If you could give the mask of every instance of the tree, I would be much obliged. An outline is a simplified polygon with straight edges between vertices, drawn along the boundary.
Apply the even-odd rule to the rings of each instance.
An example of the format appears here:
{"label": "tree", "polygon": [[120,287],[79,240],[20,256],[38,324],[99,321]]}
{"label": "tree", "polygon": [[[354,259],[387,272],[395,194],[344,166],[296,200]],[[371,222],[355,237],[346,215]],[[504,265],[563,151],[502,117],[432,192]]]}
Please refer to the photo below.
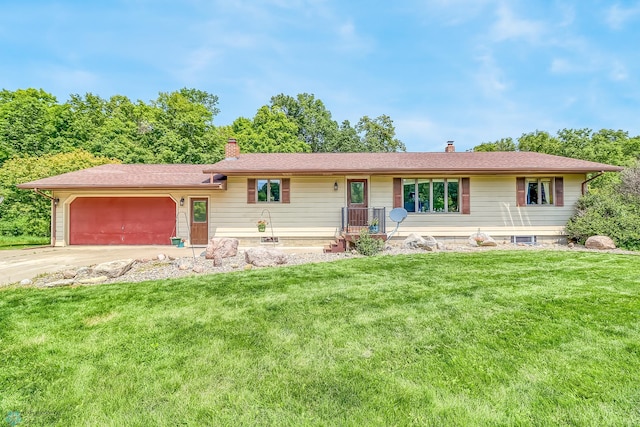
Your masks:
{"label": "tree", "polygon": [[635,165],[627,168],[621,173],[621,177],[620,192],[625,195],[631,198],[636,198],[636,202],[640,203],[640,159]]}
{"label": "tree", "polygon": [[509,136],[508,138],[503,138],[494,142],[481,143],[480,145],[474,147],[473,150],[475,152],[495,152],[516,151],[516,145],[513,141]]}
{"label": "tree", "polygon": [[[206,137],[208,133],[213,131],[213,119],[219,111],[216,106],[218,101],[218,97],[199,90],[183,88],[179,91],[168,93],[160,93],[158,99],[151,104],[154,108],[150,123],[141,123],[153,130],[154,151],[162,162],[181,163],[203,163],[211,160],[207,143],[211,139]],[[169,156],[169,152],[174,154]]]}
{"label": "tree", "polygon": [[360,135],[361,145],[362,149],[357,151],[368,152],[385,152],[406,151],[406,147],[399,139],[395,138],[395,128],[390,117],[386,115],[382,115],[372,120],[367,115],[361,118],[355,127],[356,132]]}
{"label": "tree", "polygon": [[561,155],[561,145],[559,140],[555,137],[551,136],[548,132],[536,130],[537,131],[526,134],[522,134],[518,139],[518,151],[526,151],[543,153],[557,155]]}
{"label": "tree", "polygon": [[365,151],[361,143],[360,137],[355,129],[348,120],[344,120],[340,125],[334,139],[326,142],[324,148],[325,152],[360,152]]}
{"label": "tree", "polygon": [[261,153],[273,153],[310,152],[310,146],[298,138],[298,129],[296,123],[283,112],[279,109],[272,109],[267,106],[263,106],[257,112],[253,120],[245,118],[239,118],[235,120],[232,126],[234,136],[242,148],[242,152]]}
{"label": "tree", "polygon": [[53,125],[52,108],[57,102],[55,97],[41,90],[31,89],[12,91],[0,90],[0,164],[10,157],[24,153],[28,153],[32,155],[40,155],[48,152],[50,148],[50,140],[55,130]]}
{"label": "tree", "polygon": [[280,110],[289,118],[293,120],[296,124],[298,129],[298,138],[303,142],[309,145],[312,152],[327,152],[327,147],[335,140],[338,129],[337,123],[332,119],[331,114],[326,108],[321,100],[315,98],[313,94],[302,93],[304,94],[298,94],[296,98],[282,94],[277,95],[271,98],[271,108]]}

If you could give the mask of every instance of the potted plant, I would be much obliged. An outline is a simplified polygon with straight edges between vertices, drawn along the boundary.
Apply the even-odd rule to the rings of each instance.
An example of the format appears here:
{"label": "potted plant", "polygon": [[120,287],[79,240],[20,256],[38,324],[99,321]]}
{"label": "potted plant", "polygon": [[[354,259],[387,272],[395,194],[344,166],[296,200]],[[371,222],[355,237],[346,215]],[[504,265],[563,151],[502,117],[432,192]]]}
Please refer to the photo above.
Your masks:
{"label": "potted plant", "polygon": [[259,219],[257,223],[258,231],[261,232],[265,232],[267,223],[267,221],[263,219]]}
{"label": "potted plant", "polygon": [[379,229],[379,219],[376,217],[374,217],[370,222],[369,227],[369,231],[372,233],[377,233]]}

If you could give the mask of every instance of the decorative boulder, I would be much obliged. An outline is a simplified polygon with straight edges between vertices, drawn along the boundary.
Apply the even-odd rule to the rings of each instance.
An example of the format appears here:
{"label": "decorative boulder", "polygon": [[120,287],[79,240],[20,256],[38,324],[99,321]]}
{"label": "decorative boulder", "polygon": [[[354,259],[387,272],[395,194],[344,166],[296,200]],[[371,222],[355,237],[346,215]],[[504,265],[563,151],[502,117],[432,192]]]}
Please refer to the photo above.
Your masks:
{"label": "decorative boulder", "polygon": [[115,278],[120,276],[124,274],[131,268],[135,261],[136,260],[130,259],[125,259],[123,260],[113,261],[97,265],[93,269],[93,275],[98,276],[106,276],[109,278]]}
{"label": "decorative boulder", "polygon": [[479,233],[474,233],[469,237],[468,241],[471,246],[497,246],[496,241],[489,235],[486,233],[477,232]]}
{"label": "decorative boulder", "polygon": [[422,249],[430,251],[436,250],[438,247],[438,242],[434,237],[430,236],[422,237],[416,233],[412,233],[404,240],[402,244],[403,248],[414,249]]}
{"label": "decorative boulder", "polygon": [[590,249],[607,250],[616,248],[614,241],[610,237],[606,236],[592,236],[587,239],[585,243],[585,247]]}
{"label": "decorative boulder", "polygon": [[250,248],[245,251],[245,259],[246,263],[258,267],[262,267],[286,264],[287,258],[285,253],[277,249],[260,247],[258,248]]}
{"label": "decorative boulder", "polygon": [[64,270],[62,273],[64,279],[72,279],[76,277],[77,273],[75,270],[69,269],[68,270]]}
{"label": "decorative boulder", "polygon": [[211,259],[233,257],[237,255],[238,245],[238,239],[234,238],[211,238],[206,250],[205,259]]}

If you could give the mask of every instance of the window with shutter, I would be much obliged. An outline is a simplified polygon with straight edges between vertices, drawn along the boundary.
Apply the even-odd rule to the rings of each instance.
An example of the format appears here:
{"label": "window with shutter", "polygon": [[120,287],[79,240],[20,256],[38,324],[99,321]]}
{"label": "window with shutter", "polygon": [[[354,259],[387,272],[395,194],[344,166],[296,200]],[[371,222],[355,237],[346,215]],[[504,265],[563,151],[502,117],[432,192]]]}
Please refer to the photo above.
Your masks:
{"label": "window with shutter", "polygon": [[251,178],[247,180],[247,203],[290,203],[290,178],[278,179],[255,179]]}

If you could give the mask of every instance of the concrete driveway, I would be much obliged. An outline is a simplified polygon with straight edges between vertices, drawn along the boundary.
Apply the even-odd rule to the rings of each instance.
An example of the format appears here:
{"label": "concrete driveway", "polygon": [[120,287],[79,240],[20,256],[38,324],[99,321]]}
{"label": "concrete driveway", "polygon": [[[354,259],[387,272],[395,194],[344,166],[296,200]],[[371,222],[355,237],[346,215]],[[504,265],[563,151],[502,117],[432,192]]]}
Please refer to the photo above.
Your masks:
{"label": "concrete driveway", "polygon": [[68,268],[75,267],[89,266],[105,262],[129,258],[138,259],[144,258],[148,259],[155,258],[159,254],[164,254],[175,257],[185,257],[198,256],[206,249],[203,247],[187,248],[178,248],[174,246],[163,245],[161,246],[85,246],[51,247],[17,250],[6,250],[0,251],[0,285],[18,282],[24,279],[32,279],[40,274],[61,271]]}

